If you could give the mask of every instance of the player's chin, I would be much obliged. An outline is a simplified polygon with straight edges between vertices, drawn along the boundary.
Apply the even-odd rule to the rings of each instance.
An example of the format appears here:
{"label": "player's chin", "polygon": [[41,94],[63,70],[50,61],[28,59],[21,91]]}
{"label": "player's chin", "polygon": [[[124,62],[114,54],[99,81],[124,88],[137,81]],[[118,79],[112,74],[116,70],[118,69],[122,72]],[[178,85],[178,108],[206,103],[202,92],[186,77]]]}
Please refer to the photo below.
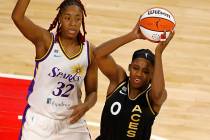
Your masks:
{"label": "player's chin", "polygon": [[68,38],[71,39],[75,39],[77,37],[78,33],[78,31],[73,32],[67,31],[65,33]]}
{"label": "player's chin", "polygon": [[65,35],[70,39],[75,39],[77,36],[77,34],[73,34],[69,33]]}
{"label": "player's chin", "polygon": [[141,82],[136,83],[138,82],[133,82],[131,83],[133,88],[138,89],[142,87],[143,85],[143,83]]}

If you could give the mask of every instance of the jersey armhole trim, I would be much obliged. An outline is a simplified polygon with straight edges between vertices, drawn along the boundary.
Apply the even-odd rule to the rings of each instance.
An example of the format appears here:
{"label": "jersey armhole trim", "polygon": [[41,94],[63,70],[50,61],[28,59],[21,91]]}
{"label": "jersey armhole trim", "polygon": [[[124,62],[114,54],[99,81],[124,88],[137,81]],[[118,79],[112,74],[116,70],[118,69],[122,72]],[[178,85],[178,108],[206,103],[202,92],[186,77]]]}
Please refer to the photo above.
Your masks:
{"label": "jersey armhole trim", "polygon": [[115,90],[106,96],[106,100],[110,97],[121,87],[122,87],[122,84],[123,86],[126,82],[127,81],[122,81],[115,89]]}
{"label": "jersey armhole trim", "polygon": [[155,112],[152,108],[148,95],[150,94],[148,94],[149,92],[148,90],[146,94],[146,99],[151,112],[152,112],[153,115],[157,115],[157,113],[155,113]]}
{"label": "jersey armhole trim", "polygon": [[38,59],[35,59],[35,61],[40,62],[47,58],[47,57],[50,53],[53,47],[54,41],[54,36],[52,32],[51,34],[52,38],[50,46],[44,56]]}
{"label": "jersey armhole trim", "polygon": [[87,51],[88,57],[87,55],[88,59],[87,57],[88,61],[88,65],[90,65],[92,61],[92,59],[91,59],[93,55],[93,50],[91,46],[89,41],[87,41],[83,43],[85,45],[86,43],[87,47]]}

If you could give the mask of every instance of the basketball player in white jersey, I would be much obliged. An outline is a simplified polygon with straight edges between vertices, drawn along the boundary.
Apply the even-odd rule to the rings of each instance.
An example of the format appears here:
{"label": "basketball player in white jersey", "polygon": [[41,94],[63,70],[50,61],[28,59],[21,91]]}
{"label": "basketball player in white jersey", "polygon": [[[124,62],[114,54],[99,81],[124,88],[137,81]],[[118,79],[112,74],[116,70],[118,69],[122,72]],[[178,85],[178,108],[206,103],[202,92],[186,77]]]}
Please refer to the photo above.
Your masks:
{"label": "basketball player in white jersey", "polygon": [[[93,55],[94,46],[88,42],[85,38],[86,33],[85,28],[84,17],[86,14],[84,7],[80,0],[64,0],[58,8],[58,13],[49,29],[47,30],[33,23],[25,14],[27,8],[31,0],[18,0],[12,14],[12,18],[15,24],[22,34],[35,45],[36,52],[34,76],[28,91],[28,98],[27,96],[28,103],[23,116],[22,127],[19,139],[24,140],[91,140],[90,135],[85,121],[82,116],[94,105],[97,99],[97,67]],[[86,96],[84,102],[81,101],[81,87],[84,80]],[[57,27],[56,33],[49,32]],[[84,36],[80,31],[81,24],[82,25]]]}
{"label": "basketball player in white jersey", "polygon": [[101,118],[101,124],[100,135],[95,140],[150,140],[152,126],[156,116],[157,116],[163,103],[166,100],[167,94],[165,87],[165,83],[162,64],[162,54],[167,45],[173,37],[174,33],[171,33],[167,40],[162,42],[158,43],[155,49],[155,55],[148,49],[141,49],[134,52],[131,63],[129,65],[129,76],[127,76],[125,69],[116,63],[110,54],[118,49],[125,44],[137,39],[144,39],[144,38],[140,31],[138,23],[133,30],[127,34],[110,40],[102,44],[96,48],[95,53],[96,60],[98,65],[100,69],[109,80],[109,85],[107,91],[107,96],[105,104],[103,110]]}

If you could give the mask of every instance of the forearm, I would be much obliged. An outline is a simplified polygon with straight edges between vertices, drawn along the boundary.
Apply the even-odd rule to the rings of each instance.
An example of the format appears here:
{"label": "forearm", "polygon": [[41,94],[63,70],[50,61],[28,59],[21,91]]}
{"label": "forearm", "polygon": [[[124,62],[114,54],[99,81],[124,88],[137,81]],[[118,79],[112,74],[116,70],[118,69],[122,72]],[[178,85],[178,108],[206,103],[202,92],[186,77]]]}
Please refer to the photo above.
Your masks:
{"label": "forearm", "polygon": [[14,9],[12,13],[12,19],[15,20],[19,19],[23,19],[27,8],[30,2],[30,0],[18,0]]}
{"label": "forearm", "polygon": [[122,36],[112,39],[102,44],[98,47],[97,47],[95,51],[96,57],[96,58],[108,56],[110,54],[120,47],[127,43],[128,43],[136,39],[136,36],[131,33],[127,33],[129,34],[126,34]]}
{"label": "forearm", "polygon": [[159,111],[160,107],[167,97],[167,91],[165,89],[165,82],[163,69],[162,58],[162,54],[164,50],[173,37],[175,32],[171,32],[169,36],[166,40],[167,41],[159,42],[160,43],[156,46],[155,53],[155,63],[153,75],[152,82],[151,92],[150,96],[154,104],[153,108],[154,107],[156,106],[157,112]]}
{"label": "forearm", "polygon": [[92,92],[86,96],[84,102],[85,105],[87,110],[88,110],[94,106],[97,100],[97,92]]}
{"label": "forearm", "polygon": [[165,88],[165,82],[163,69],[162,58],[162,54],[158,53],[156,53],[155,56],[155,63],[153,75],[152,84],[152,92],[154,93],[153,97],[158,98],[158,99],[162,97],[163,91]]}
{"label": "forearm", "polygon": [[165,82],[163,69],[162,58],[162,54],[166,47],[173,37],[175,33],[176,32],[171,32],[169,36],[166,40],[167,41],[159,42],[160,43],[156,46],[155,53],[155,63],[153,76],[152,83],[152,92],[154,95],[152,96],[156,99],[160,99],[162,98],[162,94],[167,93],[163,91],[165,91]]}

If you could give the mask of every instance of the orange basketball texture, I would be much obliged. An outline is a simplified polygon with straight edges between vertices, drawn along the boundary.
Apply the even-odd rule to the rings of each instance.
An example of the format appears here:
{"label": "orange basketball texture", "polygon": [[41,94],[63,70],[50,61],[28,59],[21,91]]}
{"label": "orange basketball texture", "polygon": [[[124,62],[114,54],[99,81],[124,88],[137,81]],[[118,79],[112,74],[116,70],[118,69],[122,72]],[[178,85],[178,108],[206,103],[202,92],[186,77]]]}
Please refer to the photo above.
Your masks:
{"label": "orange basketball texture", "polygon": [[155,7],[148,10],[140,17],[139,22],[139,26],[142,33],[145,37],[146,38],[150,41],[155,42],[159,42],[162,34],[163,34],[164,31],[166,31],[166,39],[169,35],[171,30],[174,30],[175,26],[175,20],[173,15],[167,10],[162,8],[156,7]]}
{"label": "orange basketball texture", "polygon": [[174,29],[175,25],[173,22],[166,19],[161,18],[157,17],[148,17],[146,18],[145,18],[141,20],[139,20],[139,25],[145,28],[146,29],[154,31],[163,32],[164,30],[169,31]]}

